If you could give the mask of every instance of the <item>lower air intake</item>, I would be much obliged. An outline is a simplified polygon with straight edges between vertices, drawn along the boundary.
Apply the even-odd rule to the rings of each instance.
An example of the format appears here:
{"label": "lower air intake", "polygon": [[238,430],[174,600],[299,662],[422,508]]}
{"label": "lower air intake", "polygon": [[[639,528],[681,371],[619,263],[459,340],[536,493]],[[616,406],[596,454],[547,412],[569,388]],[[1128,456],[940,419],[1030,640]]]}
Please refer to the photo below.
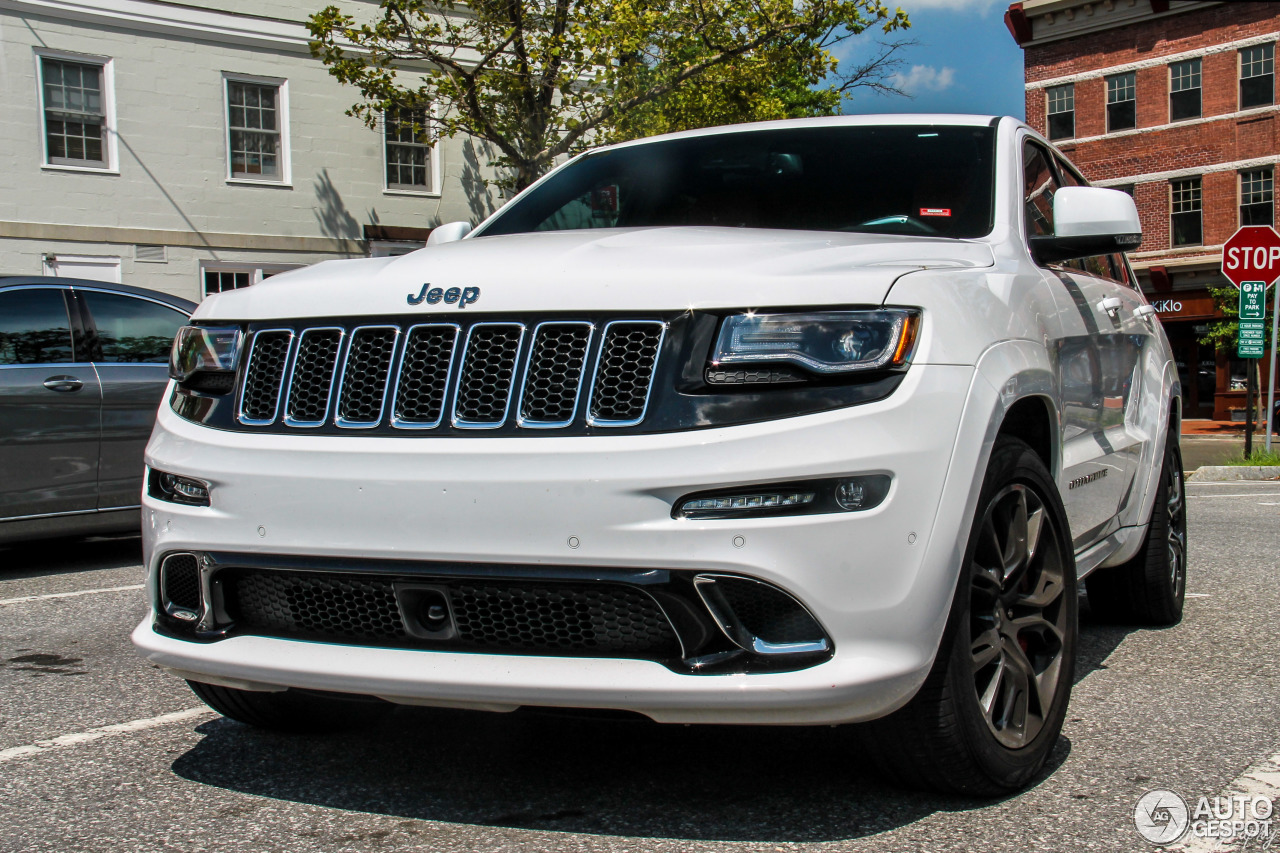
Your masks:
{"label": "lower air intake", "polygon": [[620,657],[658,660],[678,657],[682,651],[674,631],[655,600],[642,590],[617,584],[430,578],[430,585],[447,593],[456,631],[449,640],[416,640],[406,629],[401,612],[406,603],[397,600],[397,582],[421,586],[423,579],[360,574],[231,569],[221,572],[226,607],[236,633],[301,638],[349,644],[434,647],[442,649],[569,656]]}
{"label": "lower air intake", "polygon": [[160,573],[161,592],[166,606],[170,605],[187,610],[198,612],[201,606],[198,562],[194,554],[171,554],[162,561]]}

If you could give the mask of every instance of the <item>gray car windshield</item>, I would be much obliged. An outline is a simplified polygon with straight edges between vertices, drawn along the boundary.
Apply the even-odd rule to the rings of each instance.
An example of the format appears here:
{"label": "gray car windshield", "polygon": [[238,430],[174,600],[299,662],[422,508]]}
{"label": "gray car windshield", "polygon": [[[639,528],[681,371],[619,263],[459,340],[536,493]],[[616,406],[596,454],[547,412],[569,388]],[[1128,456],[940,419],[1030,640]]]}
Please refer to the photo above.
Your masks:
{"label": "gray car windshield", "polygon": [[993,127],[899,125],[808,127],[749,131],[661,141],[595,152],[576,161],[509,206],[480,233],[485,236],[543,231],[664,226],[713,226],[874,233],[967,238],[984,236],[992,230],[995,145]]}

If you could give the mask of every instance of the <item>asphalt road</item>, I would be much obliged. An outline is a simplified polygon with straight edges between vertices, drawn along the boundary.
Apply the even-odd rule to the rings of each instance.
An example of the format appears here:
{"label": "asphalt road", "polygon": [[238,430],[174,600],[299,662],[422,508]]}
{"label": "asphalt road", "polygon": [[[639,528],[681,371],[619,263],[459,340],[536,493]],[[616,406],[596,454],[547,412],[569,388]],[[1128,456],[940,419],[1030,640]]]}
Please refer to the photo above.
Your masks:
{"label": "asphalt road", "polygon": [[1065,732],[1043,777],[1028,792],[996,802],[929,796],[892,787],[868,768],[843,730],[664,727],[642,721],[401,709],[377,728],[341,736],[284,736],[258,732],[204,711],[182,683],[137,659],[126,638],[144,613],[137,539],[0,548],[0,850],[7,851],[526,851],[1014,851],[1151,850],[1133,828],[1134,803],[1149,788],[1170,788],[1189,798],[1217,794],[1259,758],[1280,751],[1280,659],[1275,648],[1280,621],[1280,484],[1234,483],[1190,486],[1191,570],[1185,620],[1167,631],[1103,625],[1083,613],[1080,671]]}

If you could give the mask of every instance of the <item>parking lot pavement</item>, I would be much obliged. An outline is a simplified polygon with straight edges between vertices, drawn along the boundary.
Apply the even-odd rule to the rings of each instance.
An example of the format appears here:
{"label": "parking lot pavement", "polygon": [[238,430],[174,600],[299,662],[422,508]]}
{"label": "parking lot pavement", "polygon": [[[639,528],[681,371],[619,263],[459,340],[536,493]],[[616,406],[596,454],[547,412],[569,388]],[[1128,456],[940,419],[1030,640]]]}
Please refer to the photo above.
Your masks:
{"label": "parking lot pavement", "polygon": [[640,720],[402,709],[377,728],[333,738],[260,733],[205,711],[183,685],[135,658],[126,636],[145,610],[135,585],[141,582],[137,540],[0,549],[0,851],[329,851],[426,850],[505,851],[1010,851],[1151,850],[1134,830],[1134,804],[1150,788],[1169,788],[1190,799],[1226,791],[1247,767],[1280,751],[1280,664],[1275,649],[1280,609],[1280,485],[1271,482],[1190,485],[1191,571],[1185,620],[1176,628],[1157,630],[1099,624],[1084,613],[1078,678],[1066,730],[1043,779],[1019,796],[991,802],[928,796],[891,787],[866,766],[843,729],[663,727]]}

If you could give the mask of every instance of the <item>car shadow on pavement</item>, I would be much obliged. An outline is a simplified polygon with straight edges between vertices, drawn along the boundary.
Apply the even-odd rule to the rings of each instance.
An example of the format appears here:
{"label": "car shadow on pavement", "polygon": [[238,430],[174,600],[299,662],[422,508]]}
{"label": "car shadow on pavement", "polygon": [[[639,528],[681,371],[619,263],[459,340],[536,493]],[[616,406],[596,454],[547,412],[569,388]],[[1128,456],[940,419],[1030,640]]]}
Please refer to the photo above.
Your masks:
{"label": "car shadow on pavement", "polygon": [[[329,737],[276,735],[221,718],[198,727],[203,740],[171,765],[176,775],[197,783],[257,796],[382,815],[473,825],[616,836],[699,840],[797,842],[847,840],[882,833],[936,813],[983,809],[999,801],[921,794],[892,786],[860,755],[848,728],[761,728],[660,725],[638,717],[602,718],[519,711],[513,714],[400,708],[379,726],[357,733]],[[1062,738],[1037,785],[1066,760],[1071,743]]]}
{"label": "car shadow on pavement", "polygon": [[94,570],[115,569],[142,565],[141,537],[136,534],[114,536],[98,536],[86,538],[63,538],[31,541],[0,546],[0,580],[12,580]]}

